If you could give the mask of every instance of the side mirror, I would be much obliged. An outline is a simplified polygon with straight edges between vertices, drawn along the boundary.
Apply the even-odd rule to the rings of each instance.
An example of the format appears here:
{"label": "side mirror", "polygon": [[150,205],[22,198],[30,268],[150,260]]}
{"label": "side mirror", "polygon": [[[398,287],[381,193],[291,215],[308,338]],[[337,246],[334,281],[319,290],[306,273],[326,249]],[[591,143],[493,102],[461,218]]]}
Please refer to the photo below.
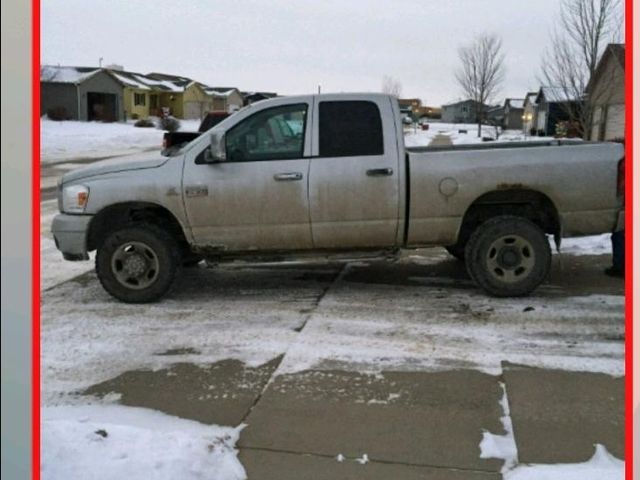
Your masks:
{"label": "side mirror", "polygon": [[218,163],[226,161],[225,133],[222,131],[213,131],[210,136],[210,147],[204,151],[204,159],[205,163]]}

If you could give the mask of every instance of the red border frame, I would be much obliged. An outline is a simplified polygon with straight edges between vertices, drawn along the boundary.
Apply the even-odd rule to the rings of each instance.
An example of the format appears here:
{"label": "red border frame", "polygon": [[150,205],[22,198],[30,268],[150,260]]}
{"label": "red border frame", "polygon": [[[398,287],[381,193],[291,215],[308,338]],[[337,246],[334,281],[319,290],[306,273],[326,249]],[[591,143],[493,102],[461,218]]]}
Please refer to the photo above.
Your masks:
{"label": "red border frame", "polygon": [[32,416],[31,420],[32,444],[32,479],[39,480],[41,459],[40,444],[40,396],[41,392],[40,363],[40,0],[32,0],[32,15],[31,19],[32,27],[31,37],[32,41],[32,161],[32,281],[32,350],[31,354],[32,388]]}
{"label": "red border frame", "polygon": [[633,24],[633,0],[625,0],[625,199],[625,270],[627,274],[625,280],[625,479],[632,480],[634,463],[633,454],[633,337],[633,241],[634,237],[633,226],[633,173],[634,169],[633,160],[633,112],[634,108],[633,95],[633,55],[634,51]]}
{"label": "red border frame", "polygon": [[[40,123],[40,35],[41,17],[40,0],[32,0],[32,63],[32,162],[32,222],[31,226],[32,268],[32,350],[31,361],[32,385],[31,422],[32,444],[32,480],[40,480],[40,387],[41,383],[40,360]],[[632,184],[633,178],[633,45],[633,0],[625,0],[625,150],[625,194],[627,201],[625,207],[625,269],[627,273],[625,287],[625,471],[625,479],[631,480],[633,473],[633,305],[633,192]]]}

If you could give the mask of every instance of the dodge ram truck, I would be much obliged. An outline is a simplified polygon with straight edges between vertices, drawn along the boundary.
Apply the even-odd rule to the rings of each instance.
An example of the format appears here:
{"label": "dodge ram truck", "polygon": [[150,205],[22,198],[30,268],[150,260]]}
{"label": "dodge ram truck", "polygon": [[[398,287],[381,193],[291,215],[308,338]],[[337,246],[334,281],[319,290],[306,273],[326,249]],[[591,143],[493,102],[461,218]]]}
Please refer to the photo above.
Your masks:
{"label": "dodge ram truck", "polygon": [[490,296],[519,296],[529,294],[547,278],[551,263],[550,235],[559,249],[562,237],[598,234],[621,229],[624,212],[620,173],[625,154],[620,144],[554,140],[436,147],[405,148],[398,100],[385,94],[324,94],[271,99],[245,107],[169,156],[115,164],[108,161],[66,173],[58,183],[59,214],[53,219],[52,232],[57,246],[66,260],[87,260],[94,249],[97,276],[107,292],[123,302],[147,302],[157,300],[169,290],[181,268],[205,258],[213,263],[242,258],[298,259],[319,258],[344,259],[396,255],[400,250],[442,245],[465,262],[469,276]]}

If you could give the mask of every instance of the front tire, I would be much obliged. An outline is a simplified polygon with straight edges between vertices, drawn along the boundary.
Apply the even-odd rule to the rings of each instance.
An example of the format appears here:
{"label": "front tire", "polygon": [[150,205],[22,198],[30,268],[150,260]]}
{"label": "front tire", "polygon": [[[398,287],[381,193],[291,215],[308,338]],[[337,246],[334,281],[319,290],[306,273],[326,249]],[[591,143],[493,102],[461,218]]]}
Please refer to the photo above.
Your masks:
{"label": "front tire", "polygon": [[467,270],[472,279],[484,290],[491,295],[498,297],[513,297],[528,295],[545,280],[550,270],[551,260],[551,250],[546,236],[542,229],[528,219],[516,216],[502,215],[488,220],[480,225],[471,236],[467,244],[465,252]]}
{"label": "front tire", "polygon": [[171,287],[181,264],[180,250],[176,241],[170,234],[158,226],[149,224],[126,226],[108,236],[98,249],[96,257],[96,269],[97,275],[104,289],[115,298],[127,303],[143,303],[155,301],[163,296]]}

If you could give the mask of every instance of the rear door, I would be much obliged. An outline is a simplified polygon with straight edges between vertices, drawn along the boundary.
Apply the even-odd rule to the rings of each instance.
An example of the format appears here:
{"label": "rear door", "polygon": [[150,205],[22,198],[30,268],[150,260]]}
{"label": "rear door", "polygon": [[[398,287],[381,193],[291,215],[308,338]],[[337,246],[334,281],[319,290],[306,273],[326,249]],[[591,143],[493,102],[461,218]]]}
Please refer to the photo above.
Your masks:
{"label": "rear door", "polygon": [[388,247],[396,245],[399,221],[400,195],[400,163],[395,127],[383,128],[383,118],[393,118],[394,112],[389,97],[365,95],[346,100],[343,95],[315,97],[314,118],[313,155],[311,161],[309,179],[309,194],[311,227],[314,248],[328,249]]}

